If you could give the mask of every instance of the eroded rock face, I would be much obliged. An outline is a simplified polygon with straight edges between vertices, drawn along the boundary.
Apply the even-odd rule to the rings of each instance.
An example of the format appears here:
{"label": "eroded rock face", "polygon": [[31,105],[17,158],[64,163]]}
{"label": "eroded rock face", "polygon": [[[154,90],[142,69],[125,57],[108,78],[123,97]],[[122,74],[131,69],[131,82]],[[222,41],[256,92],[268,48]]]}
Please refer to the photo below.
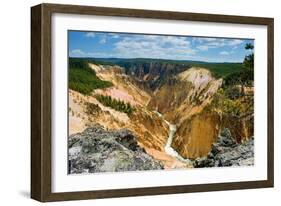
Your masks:
{"label": "eroded rock face", "polygon": [[137,141],[143,146],[143,147],[157,149],[155,150],[163,151],[163,149],[166,143],[168,136],[169,129],[168,125],[155,113],[150,111],[141,110],[143,111],[138,111],[134,113],[130,116],[132,124],[132,126],[128,128],[136,134]]}
{"label": "eroded rock face", "polygon": [[164,82],[172,76],[176,75],[190,67],[186,64],[173,64],[162,62],[149,62],[139,63],[129,62],[125,62],[120,64],[120,66],[124,67],[127,75],[133,76],[135,80],[140,84],[137,85],[145,89],[154,91],[155,90],[161,86]]}
{"label": "eroded rock face", "polygon": [[142,149],[137,143],[135,136],[130,131],[125,129],[117,130],[105,130],[101,125],[96,125],[86,129],[81,133],[74,134],[69,137],[69,173],[72,174],[86,173],[107,172],[133,171],[144,170],[156,170],[163,169],[163,165],[159,162],[155,160]]}
{"label": "eroded rock face", "polygon": [[254,166],[254,138],[250,138],[250,139],[240,144],[232,137],[229,129],[224,129],[221,133],[216,143],[213,144],[211,150],[207,156],[202,158],[197,158],[194,162],[194,167],[198,168],[209,167],[214,167],[237,166]]}
{"label": "eroded rock face", "polygon": [[229,128],[230,131],[232,135],[238,143],[247,140],[254,135],[254,117],[253,115],[249,115],[245,117],[242,118],[229,115],[225,115],[221,118],[223,119],[222,124],[222,128]]}
{"label": "eroded rock face", "polygon": [[185,158],[194,159],[200,157],[206,156],[211,149],[212,143],[215,142],[219,133],[221,117],[215,112],[204,111],[187,119],[182,123],[178,129],[173,141],[172,146],[181,156]]}
{"label": "eroded rock face", "polygon": [[221,86],[222,82],[222,79],[216,79],[212,77],[211,72],[206,69],[202,68],[195,68],[193,67],[182,72],[175,76],[173,76],[166,80],[164,85],[158,88],[154,93],[148,105],[149,109],[155,109],[164,115],[167,120],[175,123],[180,124],[186,119],[190,117],[191,115],[199,113],[211,102],[213,96]]}

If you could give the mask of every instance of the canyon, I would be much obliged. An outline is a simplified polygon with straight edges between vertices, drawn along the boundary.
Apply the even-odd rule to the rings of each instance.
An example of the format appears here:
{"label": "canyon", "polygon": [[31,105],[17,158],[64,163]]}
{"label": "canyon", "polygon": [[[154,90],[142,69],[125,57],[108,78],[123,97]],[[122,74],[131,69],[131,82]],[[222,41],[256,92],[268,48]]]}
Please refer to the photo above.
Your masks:
{"label": "canyon", "polygon": [[[233,157],[220,158],[220,163],[208,159],[224,134],[222,131],[228,130],[227,137],[235,143],[222,148],[221,153],[232,148],[236,151],[236,155],[243,157],[244,147],[249,149],[248,155],[242,160],[247,163],[239,165],[253,165],[253,139],[254,133],[253,120],[253,88],[244,86],[239,94],[243,92],[243,96],[238,96],[235,100],[226,98],[226,91],[231,90],[224,86],[224,77],[215,77],[209,69],[184,63],[161,62],[156,60],[148,62],[117,62],[113,64],[98,64],[94,62],[87,62],[88,66],[100,80],[110,82],[111,86],[92,90],[90,94],[86,95],[69,88],[69,144],[71,168],[70,173],[117,171],[122,171],[122,165],[125,165],[123,171],[157,169],[166,169],[238,165],[238,163],[229,161]],[[110,99],[117,100],[133,108],[133,112],[125,112],[119,111],[107,105],[99,100],[98,96],[110,96]],[[107,155],[111,157],[110,161],[99,157],[103,163],[94,163],[97,153],[102,156]],[[109,140],[112,147],[110,151],[105,151],[104,146]],[[86,150],[89,146],[90,142],[95,142],[97,148]],[[119,142],[120,136],[127,138],[126,143]],[[133,149],[125,146],[129,141],[133,144]],[[235,85],[230,88],[236,91],[240,85]],[[248,111],[238,115],[237,108],[241,111]],[[81,158],[90,163],[81,163]],[[123,158],[128,159],[129,163],[124,162]],[[120,158],[112,156],[120,154]],[[97,138],[99,133],[103,138]],[[96,165],[89,168],[89,164]],[[125,135],[121,132],[126,129]],[[134,166],[134,161],[139,163]],[[206,164],[213,161],[213,164]],[[112,165],[108,166],[111,161]]]}

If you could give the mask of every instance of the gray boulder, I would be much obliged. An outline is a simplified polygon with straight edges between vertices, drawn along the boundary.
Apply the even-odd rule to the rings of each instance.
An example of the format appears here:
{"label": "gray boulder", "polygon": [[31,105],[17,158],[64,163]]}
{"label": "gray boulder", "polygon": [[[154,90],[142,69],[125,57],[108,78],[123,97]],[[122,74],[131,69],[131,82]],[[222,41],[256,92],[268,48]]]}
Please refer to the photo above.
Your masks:
{"label": "gray boulder", "polygon": [[246,141],[242,143],[238,144],[235,140],[231,135],[230,131],[227,129],[222,130],[218,139],[212,146],[212,149],[206,157],[198,158],[193,162],[194,167],[198,168],[209,167],[215,167],[236,166],[250,166],[254,165],[254,139],[253,137]]}
{"label": "gray boulder", "polygon": [[68,156],[69,164],[69,173],[72,174],[86,173],[109,172],[133,171],[146,170],[157,170],[165,168],[159,161],[155,160],[149,155],[138,145],[135,137],[131,131],[125,129],[117,130],[105,130],[101,125],[96,125],[86,129],[81,133],[71,135],[68,142],[69,150]]}

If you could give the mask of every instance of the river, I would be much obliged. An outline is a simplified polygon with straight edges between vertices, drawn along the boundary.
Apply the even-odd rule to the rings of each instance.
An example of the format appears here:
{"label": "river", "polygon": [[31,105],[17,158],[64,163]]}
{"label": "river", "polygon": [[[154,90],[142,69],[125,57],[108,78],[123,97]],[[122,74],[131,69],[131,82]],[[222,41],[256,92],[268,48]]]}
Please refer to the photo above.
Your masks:
{"label": "river", "polygon": [[187,163],[191,163],[191,160],[184,158],[175,150],[172,148],[172,144],[174,136],[177,130],[177,126],[174,124],[172,124],[165,119],[164,118],[162,114],[157,111],[154,111],[158,116],[162,118],[165,123],[168,124],[169,128],[169,133],[167,141],[165,146],[164,149],[167,154],[173,157],[182,162]]}

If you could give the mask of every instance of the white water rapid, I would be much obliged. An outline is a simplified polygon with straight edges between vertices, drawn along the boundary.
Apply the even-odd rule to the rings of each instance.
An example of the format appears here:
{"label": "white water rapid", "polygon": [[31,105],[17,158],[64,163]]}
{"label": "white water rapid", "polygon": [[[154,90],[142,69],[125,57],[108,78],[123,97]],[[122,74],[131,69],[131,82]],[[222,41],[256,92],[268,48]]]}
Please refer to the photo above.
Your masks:
{"label": "white water rapid", "polygon": [[167,154],[177,159],[182,162],[186,163],[190,163],[192,162],[188,159],[183,158],[177,151],[173,149],[171,145],[172,145],[173,138],[175,133],[177,129],[176,125],[174,124],[169,123],[168,121],[164,119],[163,115],[157,111],[154,111],[155,113],[165,121],[165,123],[167,123],[169,127],[169,133],[167,141],[165,146],[164,149]]}

